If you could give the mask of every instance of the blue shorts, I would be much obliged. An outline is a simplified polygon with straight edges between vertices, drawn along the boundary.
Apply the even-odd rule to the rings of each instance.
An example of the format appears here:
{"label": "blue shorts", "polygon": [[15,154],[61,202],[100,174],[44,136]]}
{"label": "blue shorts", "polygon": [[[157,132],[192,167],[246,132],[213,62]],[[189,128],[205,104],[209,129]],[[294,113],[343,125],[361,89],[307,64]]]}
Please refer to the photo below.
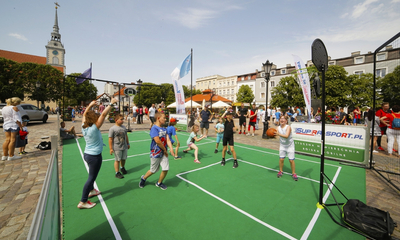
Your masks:
{"label": "blue shorts", "polygon": [[4,132],[19,132],[19,128],[16,129],[10,128],[6,129],[3,129]]}
{"label": "blue shorts", "polygon": [[216,143],[219,144],[223,137],[223,134],[219,135],[220,134],[217,134]]}

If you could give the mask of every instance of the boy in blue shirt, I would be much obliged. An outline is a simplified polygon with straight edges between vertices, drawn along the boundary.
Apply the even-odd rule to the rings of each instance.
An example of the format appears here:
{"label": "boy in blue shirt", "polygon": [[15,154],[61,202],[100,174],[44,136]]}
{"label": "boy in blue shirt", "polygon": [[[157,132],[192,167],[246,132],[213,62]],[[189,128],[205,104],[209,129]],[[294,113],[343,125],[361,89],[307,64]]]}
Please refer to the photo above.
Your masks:
{"label": "boy in blue shirt", "polygon": [[167,190],[167,186],[162,182],[166,176],[168,172],[169,168],[168,154],[167,149],[167,144],[170,148],[171,155],[173,155],[172,146],[170,139],[165,128],[161,127],[165,124],[166,120],[165,114],[161,112],[156,112],[154,117],[155,119],[155,123],[152,127],[150,131],[150,136],[152,140],[150,147],[150,159],[151,161],[150,168],[145,175],[142,175],[140,180],[139,187],[142,188],[144,187],[147,179],[149,177],[158,171],[161,165],[162,171],[158,181],[155,185],[163,190]]}
{"label": "boy in blue shirt", "polygon": [[[175,146],[175,155],[173,155],[175,160],[182,159],[180,158],[182,157],[178,156],[178,152],[180,145],[180,143],[177,135],[176,134],[176,130],[175,125],[176,125],[178,120],[174,119],[176,118],[171,118],[169,122],[169,126],[167,128],[167,133],[171,142],[172,145]],[[176,140],[175,142],[172,137],[173,136],[174,136]]]}

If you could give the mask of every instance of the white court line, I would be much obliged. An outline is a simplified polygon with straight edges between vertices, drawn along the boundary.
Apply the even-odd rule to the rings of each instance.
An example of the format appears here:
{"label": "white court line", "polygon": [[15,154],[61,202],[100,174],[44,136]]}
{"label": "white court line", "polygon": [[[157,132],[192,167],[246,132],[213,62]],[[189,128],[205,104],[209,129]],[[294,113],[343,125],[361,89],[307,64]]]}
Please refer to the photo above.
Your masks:
{"label": "white court line", "polygon": [[[212,164],[211,164],[207,166],[189,171],[175,175],[179,178],[194,186],[202,191],[218,200],[232,208],[248,217],[261,224],[268,228],[285,237],[289,239],[295,240],[297,238],[295,238],[284,232],[264,222],[250,214],[242,210],[230,203],[215,195],[196,184],[180,176],[181,175],[193,172],[200,170],[219,164],[219,162],[216,163]],[[226,161],[233,159],[231,158]]]}
{"label": "white court line", "polygon": [[[111,216],[111,215],[101,194],[99,195],[97,195],[100,202],[102,206],[104,212],[112,230],[116,240],[122,240],[121,236]],[[84,157],[82,151],[82,150],[79,144],[78,139],[75,139],[77,143],[81,156],[86,168],[87,172],[89,172],[89,169],[87,164],[85,160],[84,162]],[[94,186],[95,188],[99,190],[100,190],[98,187],[96,182],[95,181]]]}
{"label": "white court line", "polygon": [[[322,209],[321,209],[317,207],[317,209],[313,217],[308,226],[303,234],[301,238],[301,240],[306,240],[309,236],[319,216]],[[330,189],[332,189],[333,185],[336,181],[339,175],[340,170],[341,172],[341,167],[338,167],[337,171],[333,179],[331,184],[329,186]],[[330,194],[331,191],[328,189],[323,198],[323,203],[325,203]]]}

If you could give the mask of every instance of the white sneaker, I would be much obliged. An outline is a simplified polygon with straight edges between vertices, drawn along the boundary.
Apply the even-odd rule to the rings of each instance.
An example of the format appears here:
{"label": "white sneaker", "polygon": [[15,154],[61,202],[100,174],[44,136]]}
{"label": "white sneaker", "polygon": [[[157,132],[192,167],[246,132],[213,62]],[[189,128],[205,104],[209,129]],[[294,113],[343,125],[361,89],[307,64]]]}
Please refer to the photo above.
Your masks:
{"label": "white sneaker", "polygon": [[254,137],[255,136],[253,132],[252,137]]}
{"label": "white sneaker", "polygon": [[8,159],[8,156],[2,156],[1,160],[4,161]]}
{"label": "white sneaker", "polygon": [[373,150],[373,153],[378,153],[378,151],[377,150]]}
{"label": "white sneaker", "polygon": [[202,135],[199,137],[202,138],[204,136]]}
{"label": "white sneaker", "polygon": [[15,160],[23,158],[22,157],[15,155],[12,157],[8,157],[7,161],[8,159],[8,161]]}
{"label": "white sneaker", "polygon": [[252,134],[248,133],[247,132],[246,136],[250,136]]}

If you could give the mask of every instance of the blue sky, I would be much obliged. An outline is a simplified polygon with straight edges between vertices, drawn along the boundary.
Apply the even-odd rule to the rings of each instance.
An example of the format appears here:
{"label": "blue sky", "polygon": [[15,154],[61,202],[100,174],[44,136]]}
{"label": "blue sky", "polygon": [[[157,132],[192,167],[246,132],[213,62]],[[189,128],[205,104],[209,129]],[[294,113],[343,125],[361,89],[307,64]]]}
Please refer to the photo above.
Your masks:
{"label": "blue sky", "polygon": [[[93,77],[120,82],[134,82],[141,78],[144,82],[163,83],[171,83],[171,73],[185,58],[193,47],[193,83],[196,78],[218,74],[224,76],[230,76],[253,72],[257,69],[268,59],[280,68],[293,63],[292,54],[298,55],[305,62],[311,59],[311,45],[314,39],[319,38],[325,43],[329,56],[336,58],[346,57],[356,50],[365,53],[374,50],[391,37],[400,31],[400,0],[361,0],[309,1],[281,0],[277,1],[255,0],[244,1],[236,0],[185,0],[165,1],[159,0],[139,1],[133,0],[117,1],[103,1],[59,0],[58,17],[61,39],[66,51],[66,73],[83,72],[93,63]],[[50,39],[55,13],[54,0],[31,1],[25,0],[2,1],[0,11],[0,49],[36,55],[45,56],[45,46]],[[181,79],[184,85],[190,85],[190,74]],[[99,91],[103,91],[103,83],[95,83]]]}

